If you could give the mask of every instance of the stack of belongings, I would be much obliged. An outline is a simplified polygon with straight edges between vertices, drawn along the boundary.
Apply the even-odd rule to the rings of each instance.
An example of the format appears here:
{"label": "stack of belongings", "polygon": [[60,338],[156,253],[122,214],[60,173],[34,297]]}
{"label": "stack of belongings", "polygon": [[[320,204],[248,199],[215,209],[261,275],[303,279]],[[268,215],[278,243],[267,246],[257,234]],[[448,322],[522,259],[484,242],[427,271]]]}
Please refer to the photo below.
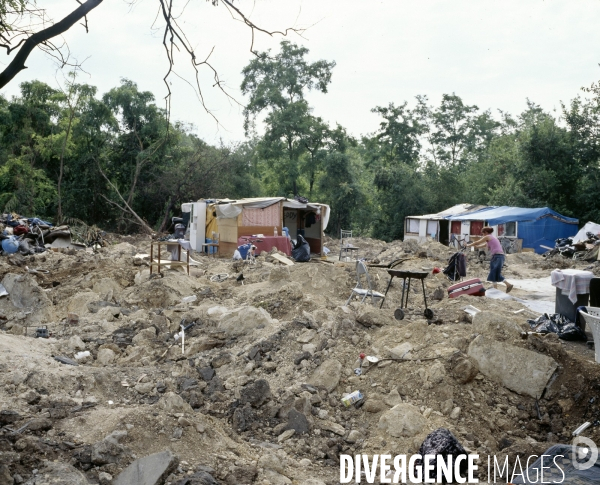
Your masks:
{"label": "stack of belongings", "polygon": [[600,236],[591,232],[587,232],[586,235],[588,239],[584,241],[580,241],[576,244],[581,244],[586,252],[581,259],[588,261],[595,261],[599,259],[600,241]]}
{"label": "stack of belongings", "polygon": [[598,253],[600,246],[600,237],[592,232],[586,232],[587,239],[586,240],[574,242],[574,238],[572,237],[556,239],[555,244],[555,248],[547,255],[552,255],[559,254],[570,259],[572,258],[581,259],[588,261],[594,261],[598,259]]}
{"label": "stack of belongings", "polygon": [[46,251],[46,245],[50,244],[56,239],[60,237],[66,237],[70,239],[71,234],[68,226],[55,227],[50,222],[44,221],[38,218],[27,218],[14,213],[9,213],[0,215],[0,236],[1,254],[6,255],[16,253],[26,256]]}

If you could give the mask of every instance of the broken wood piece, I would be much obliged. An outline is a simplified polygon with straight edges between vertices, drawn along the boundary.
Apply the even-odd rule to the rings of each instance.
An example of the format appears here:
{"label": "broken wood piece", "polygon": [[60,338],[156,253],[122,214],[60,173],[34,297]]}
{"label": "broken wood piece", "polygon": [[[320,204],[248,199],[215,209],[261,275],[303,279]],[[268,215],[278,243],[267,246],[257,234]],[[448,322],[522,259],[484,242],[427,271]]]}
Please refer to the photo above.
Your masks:
{"label": "broken wood piece", "polygon": [[294,262],[289,259],[288,258],[277,253],[274,253],[270,255],[271,257],[284,264],[289,266],[294,265]]}

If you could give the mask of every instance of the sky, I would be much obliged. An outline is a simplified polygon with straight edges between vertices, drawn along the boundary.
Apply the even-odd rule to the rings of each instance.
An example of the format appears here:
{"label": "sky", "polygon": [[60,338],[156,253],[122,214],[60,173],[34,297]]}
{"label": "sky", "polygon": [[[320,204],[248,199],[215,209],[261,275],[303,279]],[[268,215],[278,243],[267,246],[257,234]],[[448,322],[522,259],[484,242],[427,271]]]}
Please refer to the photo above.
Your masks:
{"label": "sky", "polygon": [[[305,29],[302,35],[292,34],[285,38],[309,48],[308,61],[323,59],[337,62],[327,94],[311,92],[307,97],[316,114],[332,124],[339,123],[356,137],[377,131],[380,118],[371,111],[374,107],[407,101],[413,106],[415,95],[427,95],[432,105],[439,104],[443,94],[457,93],[467,103],[495,112],[499,109],[514,114],[523,112],[527,98],[549,111],[560,111],[561,101],[568,102],[600,78],[600,3],[596,0],[501,0],[253,0],[235,0],[235,4],[257,25],[269,30]],[[230,100],[214,87],[211,73],[205,69],[200,79],[206,104],[219,123],[204,110],[189,82],[195,82],[187,57],[177,56],[175,70],[182,78],[172,77],[171,119],[191,124],[191,130],[210,143],[244,141],[243,106],[245,100],[240,91],[242,68],[252,59],[250,30],[222,5],[215,7],[205,0],[175,1],[180,23],[201,59],[212,51],[210,60],[234,101]],[[141,90],[151,91],[161,107],[167,91],[162,79],[168,67],[162,44],[162,24],[158,21],[153,27],[158,9],[158,0],[106,0],[88,16],[89,33],[77,25],[64,35],[73,57],[84,66],[77,81],[97,86],[99,93],[104,93],[126,78],[136,82]],[[64,74],[51,58],[37,50],[26,62],[27,68],[1,91],[7,97],[18,94],[20,81],[38,79],[55,87],[64,82]],[[38,0],[38,6],[45,8],[53,19],[58,20],[73,9],[73,0]],[[255,49],[277,51],[282,37],[256,34]],[[10,58],[0,57],[0,66],[9,62]]]}

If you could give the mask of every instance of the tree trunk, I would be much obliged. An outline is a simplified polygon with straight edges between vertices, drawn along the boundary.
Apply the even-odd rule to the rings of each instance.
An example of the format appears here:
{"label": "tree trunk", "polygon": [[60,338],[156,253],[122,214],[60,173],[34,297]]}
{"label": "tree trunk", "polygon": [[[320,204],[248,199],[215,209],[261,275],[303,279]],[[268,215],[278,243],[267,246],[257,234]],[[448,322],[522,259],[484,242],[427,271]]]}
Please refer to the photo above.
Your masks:
{"label": "tree trunk", "polygon": [[66,133],[65,140],[62,147],[60,159],[60,167],[57,191],[58,189],[58,206],[57,221],[59,225],[62,224],[63,217],[62,210],[62,204],[61,187],[64,168],[64,156],[68,139],[72,125],[74,114],[74,107],[71,107],[69,117],[69,121]]}
{"label": "tree trunk", "polygon": [[174,206],[175,202],[175,196],[172,196],[169,200],[169,201],[166,208],[164,217],[160,227],[159,232],[165,232],[169,226],[170,216],[169,218],[170,213]]}

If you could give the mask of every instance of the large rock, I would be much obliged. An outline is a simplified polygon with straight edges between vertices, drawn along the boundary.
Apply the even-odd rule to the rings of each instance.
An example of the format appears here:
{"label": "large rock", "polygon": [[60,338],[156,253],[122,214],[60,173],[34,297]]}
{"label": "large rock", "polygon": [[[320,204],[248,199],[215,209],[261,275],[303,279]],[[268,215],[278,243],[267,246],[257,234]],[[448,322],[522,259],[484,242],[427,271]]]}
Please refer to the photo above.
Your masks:
{"label": "large rock", "polygon": [[428,420],[420,413],[418,408],[408,403],[402,403],[395,406],[380,417],[378,427],[385,430],[388,434],[394,437],[412,437],[422,432],[428,424]]}
{"label": "large rock", "polygon": [[[380,309],[378,307],[368,306],[361,306],[356,317],[356,321],[367,327],[375,326],[380,327],[394,322],[393,316],[389,311]],[[370,302],[370,297],[367,297],[366,301]]]}
{"label": "large rock", "polygon": [[159,402],[159,406],[165,411],[169,413],[191,413],[193,412],[191,407],[188,403],[184,401],[182,397],[177,394],[173,392],[167,392]]}
{"label": "large rock", "polygon": [[47,461],[39,473],[35,475],[24,484],[28,485],[89,485],[89,481],[83,473],[72,466],[68,464],[60,462],[53,462]]}
{"label": "large rock", "polygon": [[242,405],[248,403],[254,407],[259,407],[269,399],[271,395],[269,383],[264,379],[260,379],[255,382],[247,385],[240,390],[240,401]]}
{"label": "large rock", "polygon": [[475,361],[480,372],[490,379],[499,383],[512,391],[535,398],[539,398],[550,378],[557,368],[558,364],[550,357],[502,342],[493,341],[480,335],[469,346],[468,355]]}
{"label": "large rock", "polygon": [[113,481],[113,485],[162,485],[167,477],[177,466],[179,462],[178,457],[167,450],[162,452],[156,453],[136,460],[121,472],[117,478]]}
{"label": "large rock", "polygon": [[518,324],[513,320],[504,315],[488,311],[483,311],[474,315],[472,325],[475,332],[494,339],[497,340],[503,340],[519,338],[522,330]]}
{"label": "large rock", "polygon": [[218,329],[226,333],[231,336],[240,336],[248,333],[260,326],[268,325],[272,323],[271,317],[267,311],[262,308],[258,308],[250,306],[245,306],[231,310],[222,314],[219,320]]}
{"label": "large rock", "polygon": [[6,289],[9,294],[8,300],[16,310],[22,310],[28,313],[25,320],[30,324],[34,324],[45,323],[53,319],[52,302],[44,291],[37,283],[34,277],[28,274],[17,274],[7,273],[2,280],[2,284]]}
{"label": "large rock", "polygon": [[102,465],[110,463],[118,463],[121,459],[126,449],[118,442],[128,434],[123,431],[115,431],[102,440],[92,445],[91,452],[91,460],[94,465]]}
{"label": "large rock", "polygon": [[328,392],[332,392],[337,386],[340,380],[342,365],[338,360],[331,359],[322,363],[313,373],[307,383],[317,387],[325,388]]}
{"label": "large rock", "polygon": [[413,345],[409,342],[405,342],[389,350],[389,354],[391,358],[396,359],[411,359],[412,355],[410,353],[413,349]]}

